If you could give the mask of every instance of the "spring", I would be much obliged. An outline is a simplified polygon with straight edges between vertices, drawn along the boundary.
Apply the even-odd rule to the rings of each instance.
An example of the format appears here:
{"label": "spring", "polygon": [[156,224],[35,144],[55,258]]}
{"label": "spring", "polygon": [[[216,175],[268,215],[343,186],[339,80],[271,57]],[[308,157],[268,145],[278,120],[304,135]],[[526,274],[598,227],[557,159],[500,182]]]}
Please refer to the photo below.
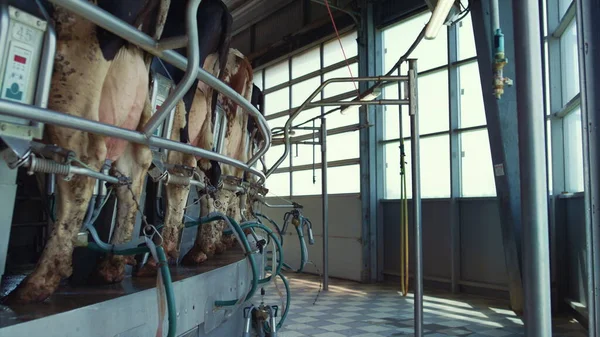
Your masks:
{"label": "spring", "polygon": [[191,177],[180,176],[169,174],[167,179],[166,184],[170,184],[188,186],[190,183]]}
{"label": "spring", "polygon": [[51,173],[68,176],[70,172],[70,166],[68,165],[58,163],[51,160],[41,158],[37,158],[32,156],[29,164],[30,172]]}

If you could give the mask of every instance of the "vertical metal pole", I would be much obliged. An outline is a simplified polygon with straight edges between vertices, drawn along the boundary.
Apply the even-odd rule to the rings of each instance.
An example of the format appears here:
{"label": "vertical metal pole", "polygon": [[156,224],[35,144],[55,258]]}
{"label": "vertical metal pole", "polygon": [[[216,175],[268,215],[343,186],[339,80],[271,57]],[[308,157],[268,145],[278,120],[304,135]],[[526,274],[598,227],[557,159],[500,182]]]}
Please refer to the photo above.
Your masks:
{"label": "vertical metal pole", "polygon": [[323,225],[323,290],[326,291],[328,290],[328,221],[328,202],[327,179],[327,152],[326,140],[327,136],[326,121],[326,117],[321,117],[320,143],[321,147],[322,179],[322,203]]}
{"label": "vertical metal pole", "polygon": [[413,216],[415,268],[414,275],[415,288],[414,299],[414,323],[415,337],[423,337],[423,284],[422,229],[421,199],[420,176],[420,141],[417,100],[418,96],[418,86],[417,79],[418,75],[417,68],[417,61],[414,59],[409,59],[409,97],[410,103],[409,108],[411,135],[411,153],[412,187]]}
{"label": "vertical metal pole", "polygon": [[598,64],[600,60],[600,28],[598,22],[598,16],[600,12],[597,1],[576,0],[579,55],[579,66],[582,110],[584,178],[586,222],[586,237],[588,296],[588,330],[589,336],[597,336],[600,331],[600,294],[598,290],[600,277],[600,233],[599,229],[600,223],[599,195],[600,191],[600,147],[598,143],[600,139],[598,135],[600,120],[600,98],[597,93],[600,88],[600,68]]}
{"label": "vertical metal pole", "polygon": [[545,152],[545,146],[542,75],[542,49],[540,44],[539,3],[534,0],[513,0],[514,19],[516,76],[519,87],[517,94],[517,110],[521,183],[521,199],[523,234],[523,278],[525,298],[525,336],[552,336],[549,246],[548,211]]}
{"label": "vertical metal pole", "polygon": [[460,291],[461,254],[460,250],[460,206],[459,199],[461,196],[461,186],[460,182],[461,176],[460,135],[460,133],[454,131],[460,128],[460,79],[459,66],[451,65],[458,60],[458,44],[459,38],[458,33],[459,25],[453,25],[448,28],[448,50],[449,70],[448,83],[450,104],[449,111],[449,131],[450,171],[451,176],[450,205],[450,216],[449,220],[450,230],[451,274],[451,291],[458,294]]}

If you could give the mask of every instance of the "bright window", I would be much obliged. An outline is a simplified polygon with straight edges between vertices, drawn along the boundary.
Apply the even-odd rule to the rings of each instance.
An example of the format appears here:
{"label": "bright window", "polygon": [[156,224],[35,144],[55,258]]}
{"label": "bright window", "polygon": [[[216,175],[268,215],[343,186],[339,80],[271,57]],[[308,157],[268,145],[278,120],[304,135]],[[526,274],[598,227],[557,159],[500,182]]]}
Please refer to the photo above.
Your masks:
{"label": "bright window", "polygon": [[[324,89],[324,98],[327,98],[349,92],[356,92],[358,86],[358,82],[335,82],[327,85]],[[347,78],[351,76],[347,67],[343,67],[324,74],[324,81],[332,78]],[[358,76],[358,63],[354,63],[350,65],[350,68],[354,77]]]}
{"label": "bright window", "polygon": [[[292,107],[298,107],[318,88],[321,83],[320,77],[314,77],[307,80],[301,82],[292,86]],[[320,94],[319,94],[311,101],[316,101],[320,100]]]}
{"label": "bright window", "polygon": [[360,154],[360,149],[359,134],[358,130],[353,132],[348,132],[327,137],[327,160],[330,161],[359,158]]}
{"label": "bright window", "polygon": [[[448,135],[440,135],[442,136],[430,137],[421,139],[420,144],[421,198],[445,198],[450,196],[450,160],[449,139]],[[386,177],[386,198],[400,198],[400,143],[391,143],[385,145]],[[407,191],[408,198],[412,198],[411,144],[410,140],[404,142],[405,152],[405,167]]]}
{"label": "bright window", "polygon": [[569,113],[563,120],[564,159],[565,165],[565,187],[567,192],[579,192],[584,190],[583,171],[583,155],[581,113],[580,107],[574,111]]}
{"label": "bright window", "polygon": [[461,60],[476,56],[476,49],[474,36],[473,29],[472,18],[470,12],[465,18],[458,23],[458,60]]}
{"label": "bright window", "polygon": [[[297,171],[292,173],[293,181],[293,193],[295,196],[308,195],[321,195],[321,190],[322,184],[321,169],[315,169],[314,174],[312,170],[307,170]],[[330,171],[328,171],[328,180],[331,175]]]}
{"label": "bright window", "polygon": [[464,132],[460,134],[461,150],[461,193],[463,197],[488,196],[496,196],[495,184],[491,154],[487,130],[478,130],[476,131]]}
{"label": "bright window", "polygon": [[560,39],[562,64],[562,78],[563,84],[562,91],[563,105],[567,104],[579,91],[579,77],[577,39],[576,21],[574,18]]}
{"label": "bright window", "polygon": [[289,68],[288,61],[286,60],[269,67],[265,71],[265,89],[278,85],[285,82],[289,81]]}
{"label": "bright window", "polygon": [[[319,145],[314,145],[314,150],[312,145],[294,144],[290,154],[292,157],[293,162],[293,166],[297,166],[311,164],[314,162],[317,163],[321,163],[321,149]],[[317,137],[314,141],[318,141]],[[332,159],[328,158],[328,162]]]}
{"label": "bright window", "polygon": [[[384,107],[384,139],[396,139],[400,137],[399,130],[399,105],[388,105]],[[408,113],[408,107],[403,106],[401,107],[402,113],[402,121],[403,137],[410,137],[410,119]],[[384,95],[385,99],[398,99],[398,85],[391,85],[384,88]]]}
{"label": "bright window", "polygon": [[357,193],[360,193],[360,168],[358,164],[354,165],[328,168],[328,180],[327,184],[328,190],[328,194]]}
{"label": "bright window", "polygon": [[[323,59],[324,63],[323,66],[326,67],[334,64],[340,62],[344,61],[344,55],[340,47],[339,41],[336,39],[332,39],[332,40],[324,44],[323,51]],[[356,40],[357,38],[357,32],[353,32],[348,34],[341,37],[341,41],[343,46],[346,57],[349,58],[356,56],[358,53],[358,48]],[[358,75],[357,73],[354,73],[354,77]]]}
{"label": "bright window", "polygon": [[289,196],[290,192],[289,179],[289,172],[284,172],[282,173],[276,173],[271,175],[266,181],[266,188],[270,190],[267,196],[278,196],[285,197]]}
{"label": "bright window", "polygon": [[464,128],[482,125],[486,125],[486,118],[480,79],[478,63],[476,62],[464,65],[459,68],[460,93],[460,127]]}
{"label": "bright window", "polygon": [[283,111],[289,110],[289,88],[284,88],[265,95],[264,99],[265,101],[265,113],[267,116],[271,114],[277,113]]}
{"label": "bright window", "polygon": [[320,69],[320,48],[317,47],[293,57],[292,60],[292,79],[294,79],[316,71]]}
{"label": "bright window", "polygon": [[448,84],[448,71],[445,70],[418,77],[418,93],[419,129],[421,134],[425,134],[430,133],[448,130],[449,126],[449,107]]}
{"label": "bright window", "polygon": [[[269,168],[274,165],[276,161],[280,159],[284,152],[284,146],[282,145],[275,145],[277,146],[272,146],[266,153],[264,156],[265,158],[265,162],[268,168]],[[281,163],[280,168],[289,167],[289,157],[285,157],[287,158]]]}
{"label": "bright window", "polygon": [[[428,21],[431,15],[429,11],[415,16],[394,26],[387,29],[383,32],[383,44],[385,49],[384,62],[384,71],[387,72],[408,49]],[[440,30],[438,36],[433,40],[422,40],[410,57],[418,59],[418,70],[422,71],[444,65],[448,62],[447,42],[448,40],[447,31],[444,26]],[[406,73],[405,64],[402,69]]]}

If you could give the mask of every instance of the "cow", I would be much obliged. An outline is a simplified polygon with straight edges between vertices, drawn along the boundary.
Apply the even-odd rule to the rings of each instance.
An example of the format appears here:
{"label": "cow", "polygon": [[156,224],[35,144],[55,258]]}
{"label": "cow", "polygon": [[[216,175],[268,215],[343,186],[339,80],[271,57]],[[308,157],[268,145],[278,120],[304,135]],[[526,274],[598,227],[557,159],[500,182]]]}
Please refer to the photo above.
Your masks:
{"label": "cow", "polygon": [[[194,146],[209,150],[213,148],[214,103],[212,98],[216,96],[227,117],[225,144],[223,154],[242,161],[247,161],[247,154],[244,152],[247,132],[248,116],[243,110],[230,100],[222,95],[215,95],[214,89],[201,82],[199,82],[189,113],[189,136]],[[182,222],[189,193],[189,186],[167,184],[166,189],[166,207],[163,232],[163,246],[172,264],[179,260],[179,239],[183,226]],[[210,73],[221,72],[224,82],[250,102],[252,91],[252,68],[248,60],[237,50],[230,48],[224,68],[217,53],[209,54],[203,65],[205,70]],[[200,226],[194,246],[182,259],[182,263],[188,265],[196,265],[206,261],[209,256],[224,251],[226,247],[222,240],[223,222],[215,222]],[[231,215],[240,221],[240,216],[235,214],[240,209],[238,197],[235,193],[221,188],[215,192],[201,191],[201,215],[205,216],[211,211],[217,211]],[[214,189],[219,186],[210,177],[215,163],[205,159],[172,151],[170,151],[166,162],[172,167],[187,167],[197,171],[196,176]],[[181,102],[176,108],[173,128],[170,138],[177,139],[185,129],[185,106]],[[156,263],[150,260],[136,275],[141,276],[149,276],[156,274]],[[222,171],[224,176],[243,177],[243,170],[223,164]],[[184,175],[182,171],[172,170],[170,174]]]}
{"label": "cow", "polygon": [[[181,102],[176,105],[172,134],[168,137],[173,140],[191,144],[210,150],[212,149],[212,129],[217,93],[196,79],[192,86],[184,95]],[[222,80],[231,41],[231,30],[233,19],[226,6],[221,0],[203,0],[200,4],[197,16],[200,52],[200,65],[211,74]],[[167,202],[164,221],[165,225],[162,233],[166,255],[170,262],[176,261],[178,257],[177,243],[182,225],[183,207],[178,207],[188,199],[189,187],[173,185],[167,185],[165,190]],[[181,24],[185,19],[185,11],[186,5],[184,1],[174,1],[169,8],[169,13],[162,37],[167,38],[180,36],[185,34],[185,26]],[[171,65],[162,63],[159,59],[155,58],[152,64],[152,69],[169,77],[177,84],[183,78],[184,72]],[[171,151],[168,156],[167,163],[192,168],[196,168],[196,161],[193,156]],[[215,161],[208,164],[210,168],[207,177],[210,184],[216,186],[220,178],[220,166]],[[174,50],[185,55],[186,48]],[[180,198],[186,199],[176,202],[177,207],[173,207],[174,200]],[[186,174],[174,168],[174,174]],[[144,274],[148,271],[141,270],[140,275]],[[211,97],[207,97],[204,93],[210,93]],[[205,102],[210,102],[207,108]]]}
{"label": "cow", "polygon": [[[150,56],[137,47],[64,8],[44,3],[55,23],[57,38],[57,49],[48,107],[52,110],[129,129],[141,129],[152,113],[148,97]],[[105,137],[68,128],[46,125],[44,142],[57,145],[75,152],[79,161],[91,169],[98,170],[104,165],[110,165],[113,174],[131,177],[130,185],[114,187],[119,204],[116,229],[111,242],[115,244],[126,242],[130,239],[143,183],[151,160],[151,153],[148,147],[109,137]],[[75,175],[69,181],[57,179],[57,216],[52,233],[32,273],[28,275],[5,300],[10,304],[40,302],[49,297],[57,288],[61,280],[72,275],[72,256],[75,238],[82,225],[96,180],[88,177]],[[87,0],[156,39],[161,36],[171,0]],[[124,261],[122,257],[108,256],[99,266],[98,275],[109,283],[123,278]]]}
{"label": "cow", "polygon": [[[246,144],[248,140],[248,130],[249,116],[235,103],[230,99],[222,95],[218,95],[219,104],[223,109],[227,119],[224,150],[223,155],[245,162],[249,159]],[[182,259],[182,263],[188,265],[195,265],[206,261],[208,257],[216,253],[221,253],[233,242],[232,238],[224,241],[222,233],[225,228],[225,222],[220,220],[200,226],[194,246]],[[253,71],[250,62],[242,53],[235,49],[230,49],[228,55],[227,62],[223,76],[225,83],[250,102],[252,97],[253,81]],[[240,211],[240,196],[235,192],[220,187],[215,194],[207,193],[200,197],[201,209],[201,216],[205,216],[214,211],[220,212],[233,218],[238,222],[242,220],[242,215]],[[244,179],[244,170],[228,165],[223,165],[221,169],[224,177],[239,180]],[[200,163],[200,168],[206,171],[208,163]]]}

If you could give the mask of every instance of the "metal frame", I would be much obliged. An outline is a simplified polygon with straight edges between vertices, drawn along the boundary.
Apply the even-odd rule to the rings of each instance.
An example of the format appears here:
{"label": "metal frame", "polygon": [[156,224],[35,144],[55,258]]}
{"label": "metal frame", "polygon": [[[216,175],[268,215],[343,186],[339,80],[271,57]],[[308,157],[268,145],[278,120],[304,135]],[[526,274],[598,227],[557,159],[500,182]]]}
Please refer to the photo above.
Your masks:
{"label": "metal frame", "polygon": [[598,202],[600,187],[600,149],[598,145],[599,139],[597,132],[600,121],[600,101],[597,94],[599,83],[599,70],[598,63],[600,59],[600,31],[598,25],[598,17],[600,10],[594,1],[582,0],[576,0],[577,6],[578,44],[580,51],[586,50],[579,53],[579,66],[582,109],[584,172],[586,235],[587,288],[588,328],[589,336],[597,336],[600,331],[600,293],[598,289],[600,282],[600,232],[597,228],[600,224],[600,212]]}
{"label": "metal frame", "polygon": [[[145,145],[191,154],[231,165],[252,173],[259,177],[259,183],[264,182],[265,178],[264,174],[251,166],[270,148],[271,136],[266,119],[246,100],[231,88],[201,68],[195,66],[199,58],[196,17],[195,12],[201,0],[192,0],[188,6],[187,26],[188,30],[188,47],[192,56],[188,67],[188,61],[180,55],[172,51],[163,51],[155,40],[121,20],[116,18],[105,11],[87,2],[74,0],[50,0],[50,1],[135,44],[148,52],[187,72],[183,80],[147,124],[143,133],[126,129],[57,112],[42,109],[21,104],[4,101],[0,101],[0,114],[10,116],[24,118],[102,135],[114,137]],[[196,77],[229,98],[241,107],[257,120],[258,127],[265,141],[263,147],[246,163],[210,151],[151,135],[155,128],[166,118],[172,107],[186,90],[189,85]]]}
{"label": "metal frame", "polygon": [[375,105],[398,104],[409,105],[409,100],[379,100],[385,103],[376,103],[380,101],[363,101],[341,102],[311,102],[326,86],[332,83],[347,82],[382,81],[408,81],[408,76],[371,76],[369,77],[353,77],[333,78],[326,80],[291,114],[284,127],[284,140],[285,148],[284,153],[272,167],[268,169],[265,175],[268,178],[281,164],[285,159],[289,153],[289,147],[291,143],[289,133],[292,127],[292,123],[297,116],[307,107],[331,106],[352,105]]}
{"label": "metal frame", "polygon": [[[306,106],[322,106],[329,105],[329,101],[325,104],[319,102],[310,103],[328,84],[339,82],[361,82],[384,81],[407,82],[409,90],[407,99],[368,101],[337,102],[337,106],[344,105],[342,103],[350,103],[363,106],[392,104],[409,106],[409,112],[411,123],[411,160],[413,167],[412,186],[414,199],[413,206],[413,224],[415,232],[416,281],[415,304],[415,330],[416,336],[423,336],[423,283],[422,260],[422,232],[419,166],[419,156],[420,152],[418,124],[417,83],[418,73],[415,59],[410,59],[408,76],[372,76],[349,78],[334,78],[324,81],[290,116],[283,128],[284,134],[283,140],[285,151],[281,158],[266,172],[266,178],[276,171],[279,166],[285,159],[293,142],[289,134],[294,128],[291,124],[296,117],[301,113]],[[326,123],[326,117],[322,115],[319,131],[319,143],[321,147],[322,200],[323,228],[323,290],[328,291],[328,231],[329,227],[328,220],[327,164],[326,143],[327,132]],[[312,142],[300,141],[295,143],[314,145],[314,134]],[[271,206],[267,207],[291,207],[288,205],[281,205]],[[310,134],[301,137],[310,139]],[[303,127],[299,129],[311,129],[308,127]],[[290,168],[290,174],[294,171]]]}

